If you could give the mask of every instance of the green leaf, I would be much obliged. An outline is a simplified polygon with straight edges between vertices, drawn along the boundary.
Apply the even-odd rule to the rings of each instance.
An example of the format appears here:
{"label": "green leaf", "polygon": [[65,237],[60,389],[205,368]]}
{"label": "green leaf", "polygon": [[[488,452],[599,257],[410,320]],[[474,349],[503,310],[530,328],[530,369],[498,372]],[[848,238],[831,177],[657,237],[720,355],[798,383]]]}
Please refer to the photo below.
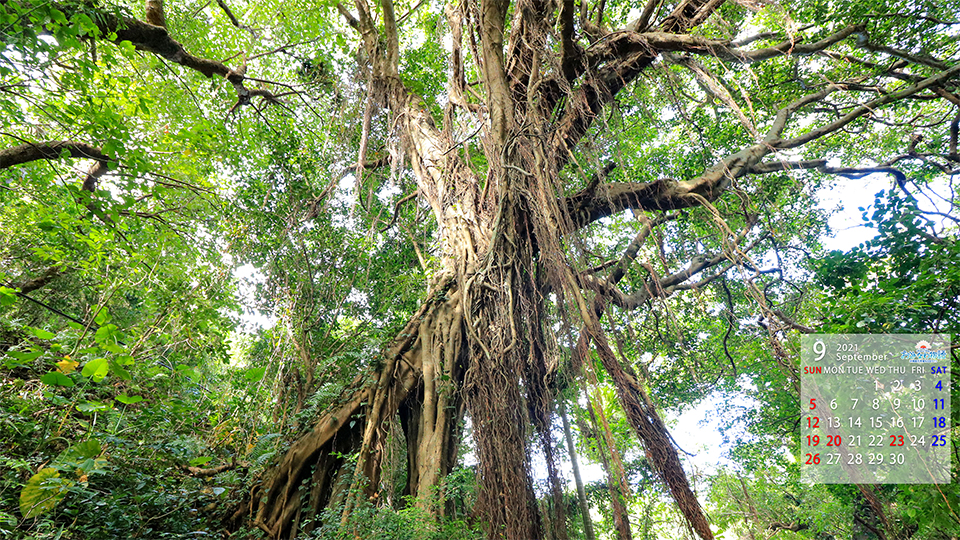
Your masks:
{"label": "green leaf", "polygon": [[124,40],[117,44],[120,49],[128,53],[132,53],[135,52],[135,47],[129,40]]}
{"label": "green leaf", "polygon": [[103,380],[109,371],[109,365],[106,358],[96,358],[98,359],[91,360],[86,363],[81,373],[85,377],[92,378],[95,382],[99,382]]}
{"label": "green leaf", "polygon": [[127,370],[118,363],[114,361],[115,362],[110,362],[110,371],[112,372],[119,378],[126,381],[132,380],[132,377],[128,370]]}
{"label": "green leaf", "polygon": [[133,357],[129,355],[120,355],[115,360],[118,364],[124,366],[131,365],[135,363],[135,361]]}
{"label": "green leaf", "polygon": [[247,370],[244,374],[245,379],[250,382],[256,382],[260,381],[263,377],[265,373],[266,369],[265,367],[260,367],[256,368],[252,368]]}
{"label": "green leaf", "polygon": [[129,396],[124,393],[119,395],[115,399],[120,402],[124,404],[134,404],[143,401],[143,397],[139,396]]}
{"label": "green leaf", "polygon": [[42,355],[44,351],[37,349],[33,349],[29,351],[8,351],[7,355],[14,358],[18,360],[22,363],[30,362]]}
{"label": "green leaf", "polygon": [[40,377],[41,382],[53,386],[71,387],[75,385],[74,381],[65,375],[57,371],[50,372]]}
{"label": "green leaf", "polygon": [[63,497],[71,486],[72,482],[60,478],[59,472],[53,468],[45,468],[30,478],[21,492],[19,503],[21,513],[25,519],[30,519],[52,510]]}
{"label": "green leaf", "polygon": [[76,408],[78,411],[86,413],[95,412],[100,412],[108,410],[111,408],[109,404],[101,402],[91,401],[87,401],[77,405]]}
{"label": "green leaf", "polygon": [[28,326],[24,326],[25,330],[39,339],[49,340],[55,337],[54,333],[41,329]]}
{"label": "green leaf", "polygon": [[99,325],[105,324],[111,318],[106,308],[104,308],[95,316],[94,322]]}
{"label": "green leaf", "polygon": [[7,307],[12,305],[16,302],[17,298],[16,293],[16,289],[12,289],[7,287],[0,286],[0,307]]}
{"label": "green leaf", "polygon": [[107,324],[102,326],[96,331],[95,340],[99,343],[103,344],[113,342],[116,340],[117,326],[113,324]]}
{"label": "green leaf", "polygon": [[97,457],[102,452],[102,447],[99,441],[95,439],[90,439],[88,440],[77,444],[73,447],[78,455],[84,458],[92,459]]}

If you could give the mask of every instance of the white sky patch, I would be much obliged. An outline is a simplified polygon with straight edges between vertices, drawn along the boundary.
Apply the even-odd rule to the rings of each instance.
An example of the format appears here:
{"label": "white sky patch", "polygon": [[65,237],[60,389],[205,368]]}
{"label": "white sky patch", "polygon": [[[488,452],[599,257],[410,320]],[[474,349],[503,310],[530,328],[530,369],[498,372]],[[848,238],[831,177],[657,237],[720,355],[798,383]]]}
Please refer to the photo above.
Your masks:
{"label": "white sky patch", "polygon": [[390,183],[377,192],[377,196],[381,203],[387,205],[391,203],[394,198],[398,195],[402,194],[402,190],[396,184]]}
{"label": "white sky patch", "polygon": [[[862,217],[863,213],[859,208],[865,208],[868,217],[872,217],[875,208],[872,206],[879,191],[893,189],[894,183],[892,177],[887,174],[873,174],[860,179],[837,178],[821,189],[816,195],[819,208],[833,212],[828,221],[835,234],[823,237],[823,244],[828,249],[847,251],[866,241],[875,237],[877,229],[866,227]],[[938,212],[944,215],[954,215],[949,203],[950,187],[946,178],[941,178],[923,187],[923,192],[917,192],[917,188],[912,184],[907,185],[911,195],[917,199],[920,210],[927,212]],[[927,215],[939,231],[954,223],[943,216]]]}
{"label": "white sky patch", "polygon": [[423,46],[426,41],[426,32],[415,32],[411,34],[408,34],[407,41],[407,49],[409,50],[418,49]]}
{"label": "white sky patch", "polygon": [[[686,410],[678,416],[669,415],[666,421],[677,420],[676,426],[670,431],[679,448],[694,455],[680,454],[688,467],[701,474],[712,474],[716,472],[719,466],[733,466],[732,462],[722,454],[729,449],[723,446],[723,437],[717,428],[716,418],[711,418],[710,413],[717,410],[729,396],[718,393],[713,393],[693,407]],[[743,405],[749,406],[751,399],[739,396],[734,399],[743,400]]]}
{"label": "white sky patch", "polygon": [[833,212],[827,221],[833,231],[833,236],[824,236],[822,239],[825,249],[847,251],[876,236],[876,230],[864,226],[861,212],[857,207],[866,207],[873,202],[875,194],[881,190],[890,188],[891,182],[889,175],[871,175],[858,180],[841,178],[835,180],[821,189],[816,195],[818,208]]}
{"label": "white sky patch", "polygon": [[347,298],[348,302],[359,305],[365,307],[365,308],[369,306],[369,295],[365,292],[360,291],[352,288]]}
{"label": "white sky patch", "polygon": [[278,318],[274,316],[249,307],[255,305],[256,301],[254,288],[256,284],[266,283],[266,275],[254,266],[248,263],[234,270],[234,276],[237,281],[237,288],[238,302],[242,307],[238,317],[240,321],[240,329],[251,332],[259,329],[270,328],[277,324]]}

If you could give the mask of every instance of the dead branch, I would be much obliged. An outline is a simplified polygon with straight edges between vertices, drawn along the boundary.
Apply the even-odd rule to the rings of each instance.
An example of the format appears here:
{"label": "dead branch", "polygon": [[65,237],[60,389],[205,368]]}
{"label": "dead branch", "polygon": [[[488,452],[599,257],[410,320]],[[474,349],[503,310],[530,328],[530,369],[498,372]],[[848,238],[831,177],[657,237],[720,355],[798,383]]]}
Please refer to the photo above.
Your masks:
{"label": "dead branch", "polygon": [[211,477],[221,473],[236,469],[245,470],[250,468],[250,464],[245,462],[237,463],[235,456],[231,463],[209,468],[204,468],[189,466],[183,466],[180,468],[189,474],[189,475],[202,478]]}

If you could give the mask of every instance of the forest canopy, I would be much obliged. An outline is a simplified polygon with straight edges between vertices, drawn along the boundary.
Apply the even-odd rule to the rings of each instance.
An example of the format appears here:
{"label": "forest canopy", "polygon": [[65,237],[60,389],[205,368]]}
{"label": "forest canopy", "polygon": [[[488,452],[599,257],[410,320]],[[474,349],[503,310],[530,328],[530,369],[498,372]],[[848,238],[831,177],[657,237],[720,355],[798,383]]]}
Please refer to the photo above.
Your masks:
{"label": "forest canopy", "polygon": [[[960,334],[957,184],[960,167],[960,2],[948,1],[560,0],[148,1],[0,0],[0,536],[13,538],[530,539],[953,539],[960,537],[960,416],[955,410],[940,428],[953,460],[950,484],[810,484],[801,482],[800,341],[808,334]],[[870,239],[838,249],[825,196],[857,210]],[[722,441],[722,458],[703,464],[709,449],[678,444],[679,429]],[[706,421],[692,426],[684,412],[707,410]]]}

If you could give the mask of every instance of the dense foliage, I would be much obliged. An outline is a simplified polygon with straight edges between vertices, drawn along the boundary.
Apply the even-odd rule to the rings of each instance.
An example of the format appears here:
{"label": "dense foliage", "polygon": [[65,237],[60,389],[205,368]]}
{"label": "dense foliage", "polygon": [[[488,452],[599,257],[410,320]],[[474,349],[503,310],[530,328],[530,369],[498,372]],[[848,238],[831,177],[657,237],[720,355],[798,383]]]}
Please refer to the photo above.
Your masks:
{"label": "dense foliage", "polygon": [[[960,333],[960,248],[956,191],[960,161],[960,3],[949,1],[658,2],[501,0],[336,2],[145,2],[0,0],[0,538],[535,538],[956,539],[960,534],[960,406],[951,419],[952,485],[812,485],[800,483],[799,340],[806,333]],[[883,191],[844,190],[874,238],[840,251],[817,194],[887,177]],[[678,450],[669,433],[680,428],[722,433],[724,458],[706,465]],[[682,413],[705,404],[715,409],[701,427],[678,425]]]}

